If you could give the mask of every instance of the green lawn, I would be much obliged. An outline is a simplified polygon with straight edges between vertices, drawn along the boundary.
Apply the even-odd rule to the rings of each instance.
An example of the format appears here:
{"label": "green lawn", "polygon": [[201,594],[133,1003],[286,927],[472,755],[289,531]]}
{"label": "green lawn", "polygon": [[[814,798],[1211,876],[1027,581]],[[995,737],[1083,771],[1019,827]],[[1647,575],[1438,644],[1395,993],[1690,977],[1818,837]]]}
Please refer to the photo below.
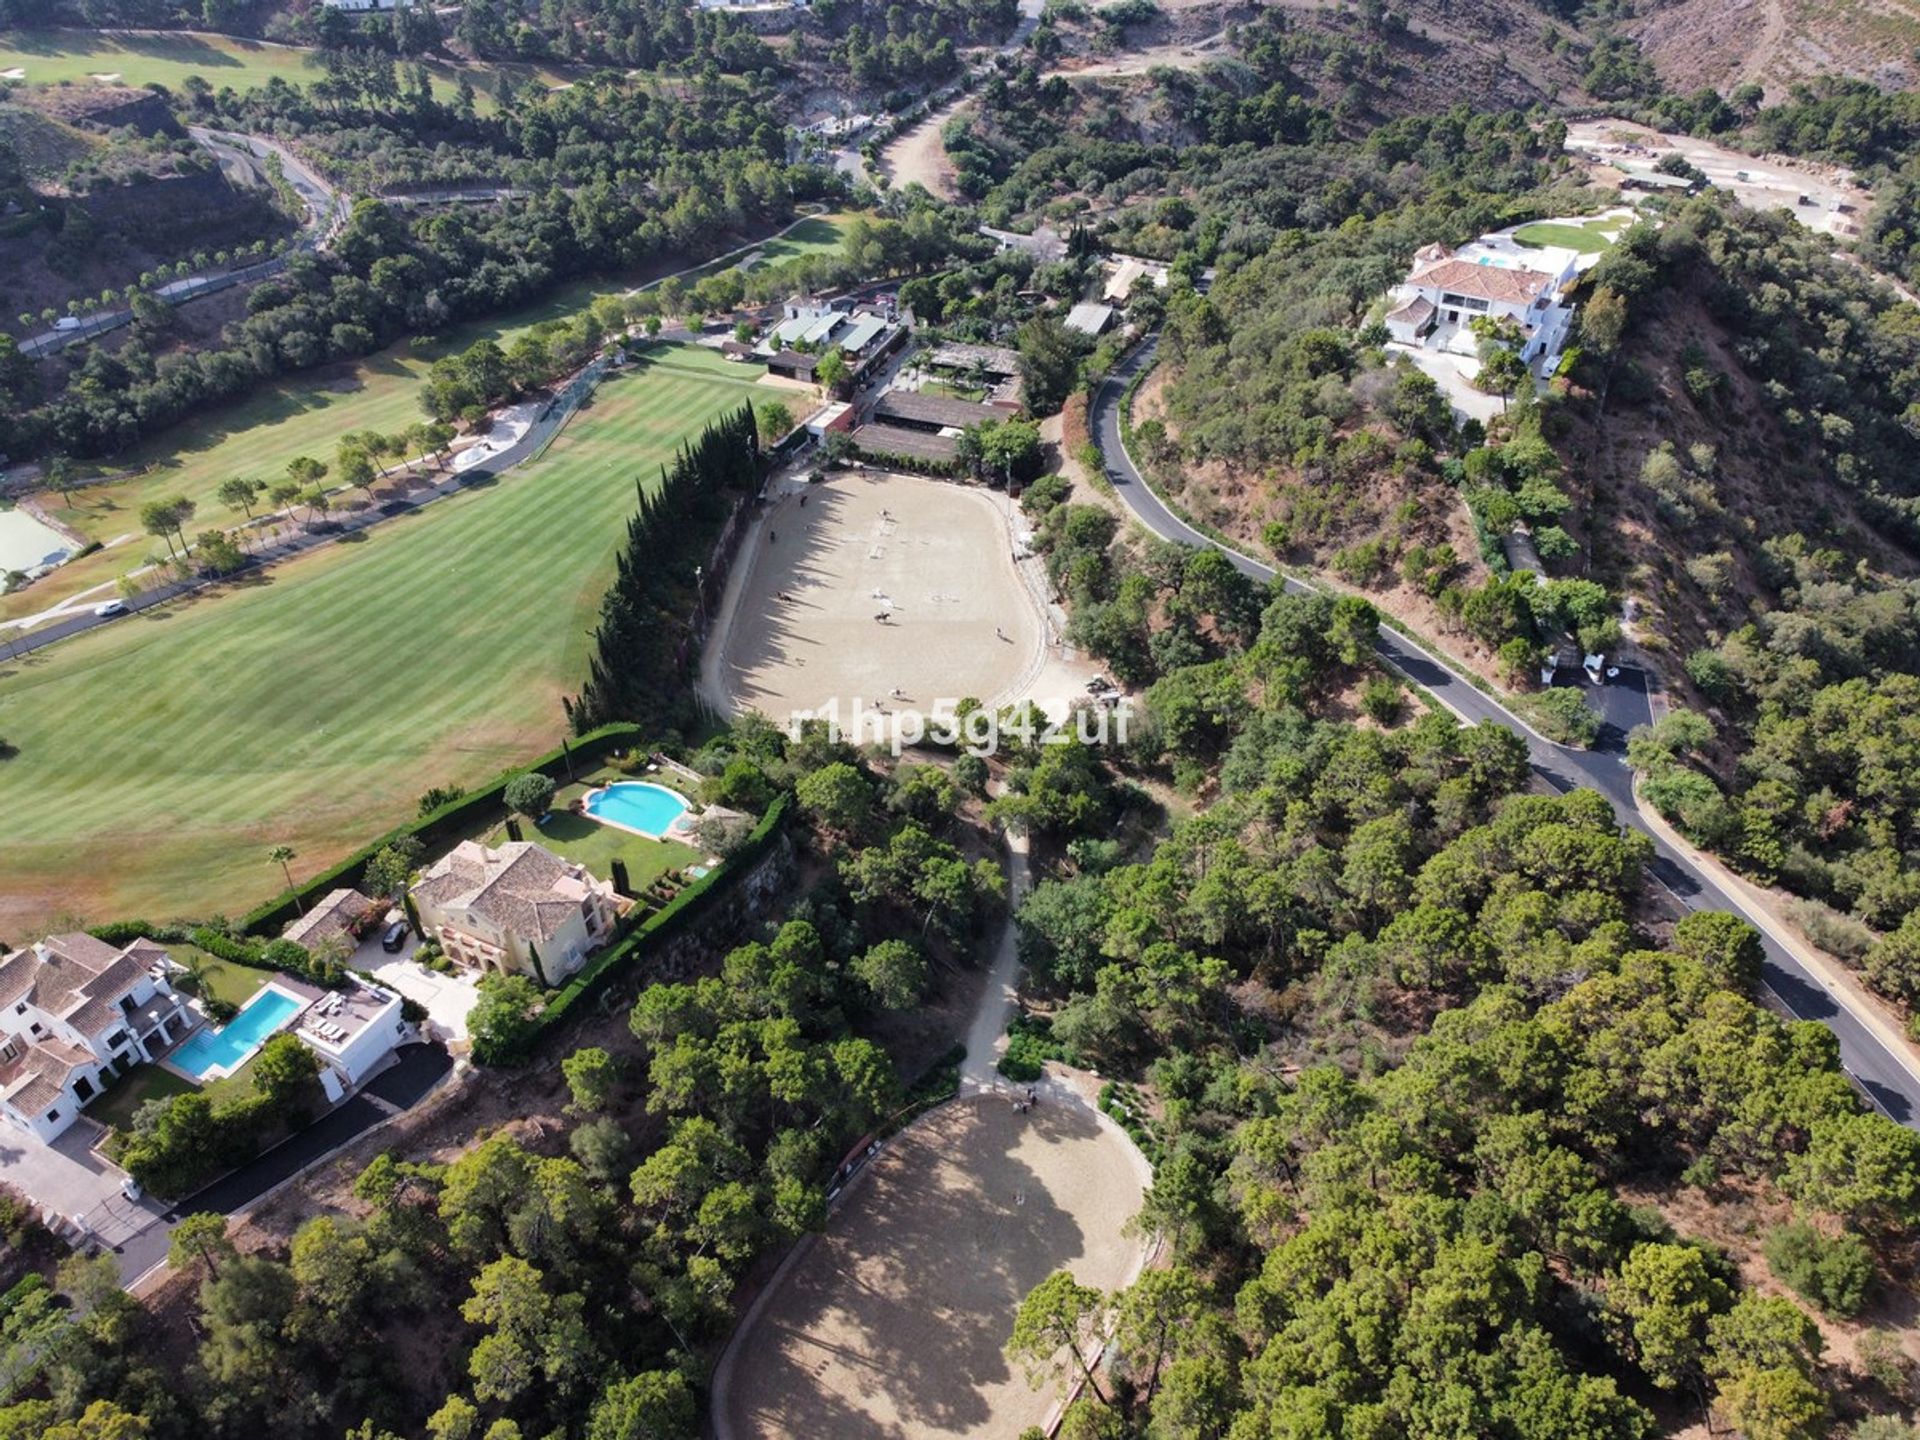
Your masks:
{"label": "green lawn", "polygon": [[[671,871],[704,862],[704,853],[676,841],[656,841],[567,812],[564,807],[590,787],[583,785],[566,787],[556,796],[554,811],[540,828],[521,821],[523,838],[537,841],[563,857],[585,866],[599,878],[611,879],[613,859],[619,858],[626,863],[629,884],[635,893],[643,892],[656,878]],[[488,845],[501,844],[507,837],[503,826],[494,826],[483,838]]]}
{"label": "green lawn", "polygon": [[362,429],[391,433],[426,418],[418,400],[431,360],[488,337],[503,345],[533,325],[574,313],[599,294],[620,292],[624,285],[581,283],[562,287],[547,300],[499,318],[457,327],[424,352],[400,343],[359,362],[279,380],[234,403],[214,407],[206,415],[170,429],[111,462],[112,482],[87,486],[51,508],[59,518],[106,547],[70,563],[31,588],[0,599],[0,619],[40,613],[70,596],[110,583],[153,558],[165,558],[165,546],[140,531],[139,510],[151,500],[183,496],[199,507],[189,530],[229,526],[244,518],[217,500],[218,485],[235,475],[271,482],[283,479],[288,461],[303,454],[331,464],[341,435]]}
{"label": "green lawn", "polygon": [[[835,252],[842,247],[848,223],[859,211],[834,211],[804,219],[785,234],[761,247],[753,264],[754,269],[777,264],[805,255]],[[724,257],[699,268],[698,274],[716,273],[746,259],[744,254]]]}
{"label": "green lawn", "polygon": [[297,879],[414,813],[417,796],[432,784],[472,784],[553,743],[563,726],[559,697],[576,689],[586,668],[590,629],[635,492],[682,441],[723,411],[766,395],[751,383],[756,371],[689,348],[615,375],[537,464],[279,568],[260,582],[132,618],[0,669],[0,732],[16,750],[0,767],[0,935],[28,934],[70,911],[89,921],[240,913],[281,886],[267,849],[291,843]]}
{"label": "green lawn", "polygon": [[1597,219],[1577,224],[1554,222],[1540,222],[1521,227],[1514,232],[1514,239],[1523,245],[1560,247],[1583,253],[1599,253],[1609,248],[1612,243],[1606,232],[1617,232],[1629,222],[1617,219],[1605,220]]}
{"label": "green lawn", "polygon": [[[269,980],[271,972],[207,957],[208,963],[206,977],[208,989],[212,996],[238,1007],[244,1006]],[[184,959],[183,952],[201,953],[191,946],[171,944],[167,947],[175,959]]]}
{"label": "green lawn", "polygon": [[[104,470],[122,478],[76,490],[68,502],[51,505],[58,518],[107,547],[68,564],[28,589],[0,598],[0,620],[40,613],[72,596],[111,583],[155,557],[165,558],[165,546],[141,532],[138,516],[142,504],[181,495],[199,507],[189,530],[230,526],[242,517],[215,498],[220,483],[237,475],[271,482],[283,478],[288,461],[303,454],[330,463],[342,434],[360,430],[392,432],[425,418],[418,399],[431,360],[489,338],[503,346],[536,324],[573,315],[602,295],[626,293],[629,280],[575,281],[557,288],[545,299],[508,314],[455,327],[422,352],[402,343],[363,360],[279,380],[234,403],[217,406],[113,459]],[[793,243],[795,253],[837,247],[850,213],[809,218],[768,252]],[[737,380],[743,371],[703,351],[691,352]]]}
{"label": "green lawn", "polygon": [[[562,856],[582,864],[602,879],[611,879],[614,858],[625,861],[630,887],[639,894],[661,875],[705,862],[705,852],[676,841],[656,841],[567,812],[570,806],[596,787],[626,779],[642,778],[688,793],[690,789],[677,775],[650,774],[643,777],[627,776],[609,765],[571,784],[562,784],[556,792],[546,825],[535,827],[521,817],[519,823],[523,839],[536,840]],[[503,822],[489,821],[473,828],[466,837],[494,847],[510,839]]]}
{"label": "green lawn", "polygon": [[130,1070],[85,1109],[89,1117],[102,1123],[122,1129],[131,1128],[134,1114],[145,1102],[190,1092],[199,1088],[181,1076],[154,1064],[141,1064]]}
{"label": "green lawn", "polygon": [[[306,49],[207,33],[148,34],[104,33],[75,29],[33,28],[0,31],[0,73],[20,70],[26,84],[93,83],[96,76],[115,76],[118,83],[136,88],[155,81],[177,91],[188,76],[197,74],[216,89],[248,90],[277,77],[295,85],[307,83],[321,74]],[[456,66],[430,61],[434,89],[443,99],[454,96],[462,68],[470,75],[482,109],[492,106],[490,81],[497,68],[509,68],[520,81],[533,74],[552,84],[561,81],[556,73],[528,66]]]}

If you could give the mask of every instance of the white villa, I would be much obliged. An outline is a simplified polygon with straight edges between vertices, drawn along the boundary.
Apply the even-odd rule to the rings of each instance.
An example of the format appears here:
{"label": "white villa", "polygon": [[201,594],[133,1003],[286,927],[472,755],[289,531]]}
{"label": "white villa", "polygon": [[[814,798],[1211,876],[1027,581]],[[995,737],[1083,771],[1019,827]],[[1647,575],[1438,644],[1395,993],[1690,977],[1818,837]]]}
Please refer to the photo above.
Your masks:
{"label": "white villa", "polygon": [[556,985],[579,968],[588,954],[612,940],[618,919],[632,903],[581,865],[565,860],[534,842],[516,841],[492,848],[467,840],[423,871],[410,893],[423,927],[436,936],[447,956],[459,964],[486,971],[523,974],[547,985]]}
{"label": "white villa", "polygon": [[1574,309],[1564,295],[1587,257],[1567,248],[1521,246],[1508,235],[1487,236],[1455,252],[1442,245],[1430,245],[1417,252],[1408,278],[1392,292],[1385,324],[1394,343],[1472,357],[1479,343],[1470,326],[1480,317],[1512,320],[1524,336],[1521,358],[1544,372],[1557,363]]}
{"label": "white villa", "polygon": [[317,992],[308,1008],[300,1015],[295,1036],[321,1060],[319,1079],[328,1101],[338,1101],[379,1068],[387,1056],[407,1037],[410,1027],[403,1014],[403,998],[385,989],[364,983],[356,983],[342,990]]}
{"label": "white villa", "polygon": [[129,1066],[153,1059],[192,1029],[198,1020],[167,982],[168,952],[150,940],[138,939],[118,949],[82,932],[51,937],[0,959],[0,1105],[9,1119],[47,1142],[71,1126],[83,1107]]}

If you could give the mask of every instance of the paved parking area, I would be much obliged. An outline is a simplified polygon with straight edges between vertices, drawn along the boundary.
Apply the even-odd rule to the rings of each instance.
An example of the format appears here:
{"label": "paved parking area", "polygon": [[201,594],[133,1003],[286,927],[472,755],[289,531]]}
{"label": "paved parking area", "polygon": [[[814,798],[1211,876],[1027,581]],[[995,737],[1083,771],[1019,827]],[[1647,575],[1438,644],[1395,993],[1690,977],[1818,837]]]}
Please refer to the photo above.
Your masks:
{"label": "paved parking area", "polygon": [[442,1041],[463,1040],[467,1037],[466,1017],[477,997],[477,981],[467,973],[443,974],[427,970],[411,959],[418,942],[409,934],[406,944],[399,953],[389,954],[382,948],[379,931],[375,931],[348,960],[350,967],[407,998],[415,1000],[427,1009],[432,1030]]}
{"label": "paved parking area", "polygon": [[119,1190],[125,1173],[90,1149],[100,1131],[95,1124],[83,1118],[51,1144],[12,1124],[0,1122],[0,1180],[24,1193],[43,1215],[51,1215],[65,1221],[82,1223],[108,1245],[115,1245],[148,1226],[164,1212],[151,1201],[128,1202]]}

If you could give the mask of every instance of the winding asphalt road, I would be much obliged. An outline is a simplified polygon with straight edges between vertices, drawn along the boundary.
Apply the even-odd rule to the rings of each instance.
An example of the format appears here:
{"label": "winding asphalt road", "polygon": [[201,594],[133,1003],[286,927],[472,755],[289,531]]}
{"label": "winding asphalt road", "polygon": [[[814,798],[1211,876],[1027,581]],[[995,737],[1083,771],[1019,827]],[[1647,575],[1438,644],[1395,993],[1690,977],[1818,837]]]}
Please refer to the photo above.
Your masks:
{"label": "winding asphalt road", "polygon": [[169,1207],[153,1200],[145,1204],[159,1215],[151,1225],[113,1249],[124,1285],[131,1286],[166,1260],[173,1229],[189,1215],[208,1211],[228,1216],[240,1214],[282,1184],[390,1118],[410,1110],[433,1091],[454,1066],[451,1054],[439,1043],[405,1045],[398,1053],[396,1063],[373,1078],[356,1094],[307,1127],[193,1195]]}
{"label": "winding asphalt road", "polygon": [[[1533,770],[1560,793],[1586,786],[1609,799],[1623,825],[1649,836],[1656,848],[1651,872],[1686,908],[1730,911],[1750,921],[1760,931],[1766,953],[1762,982],[1789,1015],[1826,1024],[1837,1035],[1843,1066],[1878,1110],[1901,1123],[1920,1129],[1920,1073],[1906,1056],[1883,1042],[1855,1009],[1858,1000],[1829,988],[1778,941],[1767,917],[1751,912],[1655,834],[1640,816],[1624,756],[1625,736],[1617,724],[1605,726],[1594,751],[1575,750],[1543,739],[1503,705],[1383,623],[1376,648],[1383,662],[1427,690],[1467,723],[1495,723],[1515,731],[1526,741]],[[1189,546],[1220,548],[1244,575],[1271,584],[1278,572],[1205,536],[1174,514],[1146,483],[1124,447],[1120,426],[1121,401],[1133,377],[1152,367],[1157,351],[1157,336],[1147,340],[1107,377],[1094,394],[1088,422],[1115,492],[1140,523],[1157,535]],[[1310,588],[1290,578],[1284,581],[1287,590],[1307,594]]]}

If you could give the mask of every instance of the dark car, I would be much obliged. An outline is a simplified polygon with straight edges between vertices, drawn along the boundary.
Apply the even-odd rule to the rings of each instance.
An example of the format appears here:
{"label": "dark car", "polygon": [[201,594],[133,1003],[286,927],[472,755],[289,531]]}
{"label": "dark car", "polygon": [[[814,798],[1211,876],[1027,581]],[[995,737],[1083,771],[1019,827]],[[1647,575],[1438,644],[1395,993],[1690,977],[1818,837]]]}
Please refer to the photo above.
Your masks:
{"label": "dark car", "polygon": [[392,922],[386,929],[382,938],[382,947],[388,953],[398,953],[405,945],[410,928],[405,920]]}

